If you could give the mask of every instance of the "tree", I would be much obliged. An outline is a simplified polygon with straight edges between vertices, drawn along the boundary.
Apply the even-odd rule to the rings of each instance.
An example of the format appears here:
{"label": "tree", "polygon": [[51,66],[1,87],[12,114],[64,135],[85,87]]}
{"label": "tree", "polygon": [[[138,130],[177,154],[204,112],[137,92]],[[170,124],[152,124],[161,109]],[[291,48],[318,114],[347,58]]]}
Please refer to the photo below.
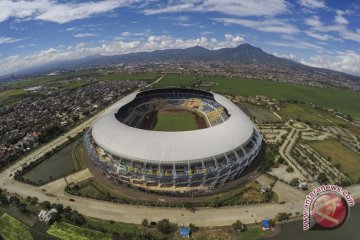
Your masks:
{"label": "tree", "polygon": [[199,228],[194,224],[190,223],[190,225],[189,223],[190,233],[196,232]]}
{"label": "tree", "polygon": [[51,213],[51,219],[49,223],[50,224],[51,224],[57,221],[61,220],[61,216],[58,212],[55,212]]}
{"label": "tree", "polygon": [[293,186],[298,186],[299,182],[299,178],[295,178],[297,177],[293,178],[290,182],[290,185]]}
{"label": "tree", "polygon": [[141,224],[143,227],[147,227],[148,225],[148,219],[146,218],[144,218]]}
{"label": "tree", "polygon": [[64,210],[63,205],[59,203],[53,203],[52,205],[51,203],[51,208],[55,208],[60,215]]}
{"label": "tree", "polygon": [[247,229],[246,225],[241,222],[240,220],[236,220],[236,222],[232,224],[233,227],[235,231],[242,231],[242,232],[247,230]]}
{"label": "tree", "polygon": [[277,217],[278,221],[282,221],[290,219],[289,218],[289,217],[288,213],[284,212],[279,212],[281,213],[278,213]]}
{"label": "tree", "polygon": [[290,166],[289,165],[286,169],[287,172],[290,173],[294,172],[294,169]]}
{"label": "tree", "polygon": [[265,201],[269,202],[273,199],[274,193],[270,188],[269,190],[264,193],[264,197]]}
{"label": "tree", "polygon": [[77,225],[79,226],[84,224],[86,221],[84,217],[76,211],[71,211],[73,212],[65,213],[64,216],[68,222],[69,221],[72,224]]}
{"label": "tree", "polygon": [[46,209],[50,209],[51,205],[49,201],[45,201],[41,203],[40,202],[40,206]]}
{"label": "tree", "polygon": [[341,165],[340,163],[336,163],[335,165],[334,163],[335,168],[339,169],[340,171]]}
{"label": "tree", "polygon": [[278,162],[277,160],[278,164],[284,164],[285,160],[283,159],[285,158],[279,157]]}
{"label": "tree", "polygon": [[195,212],[196,209],[195,209],[194,205],[190,202],[186,202],[184,205],[185,209],[190,210],[190,211]]}
{"label": "tree", "polygon": [[322,172],[322,173],[319,174],[317,178],[318,183],[321,184],[327,184],[329,183],[329,179],[327,178],[326,174]]}
{"label": "tree", "polygon": [[174,225],[167,219],[162,219],[162,220],[158,222],[157,227],[157,228],[161,233],[165,234],[169,234],[173,232],[174,230]]}

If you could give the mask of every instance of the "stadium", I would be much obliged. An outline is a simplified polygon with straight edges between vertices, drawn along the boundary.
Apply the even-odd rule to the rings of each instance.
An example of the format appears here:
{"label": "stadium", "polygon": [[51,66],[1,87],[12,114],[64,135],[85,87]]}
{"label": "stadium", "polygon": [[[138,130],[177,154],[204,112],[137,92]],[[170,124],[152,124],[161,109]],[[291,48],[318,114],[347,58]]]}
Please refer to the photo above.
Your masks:
{"label": "stadium", "polygon": [[239,107],[223,96],[210,92],[192,89],[168,88],[166,89],[156,89],[133,93],[123,98],[105,111],[84,135],[84,145],[88,156],[91,161],[101,172],[108,179],[116,183],[122,183],[141,190],[156,192],[188,193],[209,191],[239,177],[246,167],[250,166],[262,147],[262,137],[252,122]]}

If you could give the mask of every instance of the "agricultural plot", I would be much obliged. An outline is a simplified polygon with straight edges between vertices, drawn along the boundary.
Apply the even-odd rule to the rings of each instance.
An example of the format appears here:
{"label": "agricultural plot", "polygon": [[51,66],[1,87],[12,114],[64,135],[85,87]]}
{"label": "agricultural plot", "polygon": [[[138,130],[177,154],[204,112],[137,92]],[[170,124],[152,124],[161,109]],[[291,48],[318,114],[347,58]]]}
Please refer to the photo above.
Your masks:
{"label": "agricultural plot", "polygon": [[334,140],[328,140],[324,141],[309,142],[309,145],[326,159],[330,157],[332,164],[340,164],[340,171],[348,174],[351,178],[355,180],[360,177],[360,155],[354,152],[340,143]]}
{"label": "agricultural plot", "polygon": [[264,123],[277,122],[281,121],[274,113],[263,107],[251,105],[252,104],[248,104],[244,103],[246,104],[241,104],[241,107],[245,112],[254,117],[256,122],[259,123]]}
{"label": "agricultural plot", "polygon": [[196,78],[192,76],[188,76],[172,75],[165,75],[163,79],[159,82],[155,84],[155,87],[175,87],[184,86],[182,87],[189,86],[193,86],[198,83],[198,79],[197,81]]}
{"label": "agricultural plot", "polygon": [[138,80],[151,81],[156,79],[162,75],[158,74],[152,73],[136,74],[115,73],[112,73],[101,76],[100,80]]}
{"label": "agricultural plot", "polygon": [[61,223],[56,223],[51,226],[48,230],[47,233],[53,236],[63,240],[96,240],[100,239],[105,240],[111,240],[112,238],[110,234],[107,234],[93,230],[83,228],[65,223],[63,222],[59,222]]}
{"label": "agricultural plot", "polygon": [[12,90],[8,90],[0,92],[0,107],[3,106],[5,106],[16,102],[21,100],[22,99],[27,95],[27,92],[22,89],[16,89]]}
{"label": "agricultural plot", "polygon": [[23,224],[19,221],[7,214],[5,214],[0,217],[0,235],[6,240],[31,240],[33,239],[28,228]]}
{"label": "agricultural plot", "polygon": [[360,101],[360,94],[354,91],[331,88],[322,88],[306,86],[297,84],[283,83],[267,81],[233,78],[216,77],[203,77],[199,79],[217,83],[209,87],[202,87],[203,89],[212,90],[224,94],[240,95],[245,96],[263,95],[270,98],[285,99],[291,99],[305,102],[306,103],[314,103],[323,107],[332,108],[344,113],[350,114],[353,118],[360,119],[360,113],[358,105]]}
{"label": "agricultural plot", "polygon": [[331,114],[318,110],[314,109],[307,105],[303,104],[285,104],[281,109],[281,115],[285,117],[285,119],[291,119],[303,122],[305,123],[323,125],[342,125],[347,124],[342,120],[331,115]]}

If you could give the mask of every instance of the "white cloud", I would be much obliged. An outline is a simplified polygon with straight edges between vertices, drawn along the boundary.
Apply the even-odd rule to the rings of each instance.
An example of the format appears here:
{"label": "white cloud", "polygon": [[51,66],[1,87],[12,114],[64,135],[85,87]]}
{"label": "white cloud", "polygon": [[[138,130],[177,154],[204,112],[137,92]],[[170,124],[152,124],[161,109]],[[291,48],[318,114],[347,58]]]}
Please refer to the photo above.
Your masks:
{"label": "white cloud", "polygon": [[[314,32],[335,32],[343,39],[350,40],[358,42],[360,42],[360,28],[353,30],[349,30],[347,27],[347,23],[348,23],[346,19],[337,19],[337,21],[335,17],[335,23],[337,24],[329,25],[324,25],[320,20],[318,16],[315,16],[311,18],[305,19],[305,23],[311,27],[311,31]],[[340,11],[337,11],[337,16],[341,15],[342,18],[344,13],[344,12]]]}
{"label": "white cloud", "polygon": [[307,30],[309,31],[304,31],[304,33],[305,33],[309,36],[313,38],[317,39],[321,41],[326,41],[331,39],[334,40],[340,40],[338,39],[333,37],[333,36],[326,34],[317,33],[313,31]]}
{"label": "white cloud", "polygon": [[301,59],[301,63],[316,67],[325,68],[345,72],[356,75],[360,75],[360,54],[357,53],[353,51],[347,51],[345,52],[339,52],[335,55],[317,55],[307,60]]}
{"label": "white cloud", "polygon": [[97,34],[91,33],[78,33],[80,34],[75,34],[74,37],[79,38],[94,37],[99,36]]}
{"label": "white cloud", "polygon": [[338,10],[336,12],[337,15],[335,17],[335,23],[342,25],[347,25],[349,23],[347,19],[344,16],[345,12]]}
{"label": "white cloud", "polygon": [[313,17],[305,19],[305,23],[310,26],[312,27],[316,27],[314,28],[321,26],[322,26],[322,24],[318,16],[313,16]]}
{"label": "white cloud", "polygon": [[202,36],[198,38],[187,39],[177,38],[165,35],[158,36],[152,35],[145,39],[141,39],[132,41],[115,40],[110,43],[103,43],[94,47],[84,43],[67,46],[59,46],[55,48],[51,48],[34,53],[34,54],[23,57],[16,55],[5,58],[0,60],[0,71],[3,75],[14,71],[24,69],[24,65],[28,68],[48,63],[54,61],[58,61],[72,59],[76,59],[96,54],[103,55],[125,54],[135,52],[159,50],[173,48],[187,48],[197,45],[212,49],[217,49],[225,47],[234,47],[244,42],[244,38],[239,35],[225,34],[223,40],[213,39],[208,39]]}
{"label": "white cloud", "polygon": [[83,19],[98,14],[108,12],[120,7],[130,5],[137,0],[108,0],[78,3],[66,2],[58,2],[51,0],[36,0],[26,1],[4,0],[0,0],[0,22],[4,21],[12,17],[20,19],[24,19],[28,18],[54,22],[59,23],[64,23],[79,19]]}
{"label": "white cloud", "polygon": [[313,49],[319,51],[317,52],[321,52],[326,51],[321,46],[311,43],[305,41],[295,40],[293,41],[270,41],[268,44],[272,46],[285,47],[289,48],[304,49]]}
{"label": "white cloud", "polygon": [[283,0],[251,0],[253,1],[245,0],[189,0],[176,0],[174,1],[169,1],[168,4],[163,5],[156,8],[151,8],[144,10],[144,13],[149,15],[152,14],[170,13],[181,12],[217,12],[221,13],[234,15],[239,16],[272,16],[283,13],[288,11],[287,3]]}
{"label": "white cloud", "polygon": [[225,24],[234,24],[238,25],[255,29],[259,31],[267,32],[284,33],[289,33],[289,34],[298,32],[298,29],[290,24],[285,20],[275,19],[253,20],[242,19],[234,18],[215,18],[212,20],[214,20],[218,22],[222,22]]}
{"label": "white cloud", "polygon": [[294,61],[298,59],[299,58],[295,57],[297,56],[291,53],[287,54],[279,54],[275,52],[272,54],[277,57],[284,58],[291,60],[295,60]]}
{"label": "white cloud", "polygon": [[17,42],[23,40],[21,39],[17,39],[9,37],[4,37],[0,36],[0,44],[11,43]]}
{"label": "white cloud", "polygon": [[325,2],[322,0],[299,0],[299,4],[305,7],[313,9],[326,8]]}
{"label": "white cloud", "polygon": [[17,47],[17,49],[28,48],[29,47],[33,47],[37,45],[33,43],[28,43],[30,44],[21,45]]}
{"label": "white cloud", "polygon": [[65,29],[67,31],[75,31],[77,29],[74,27],[70,27]]}

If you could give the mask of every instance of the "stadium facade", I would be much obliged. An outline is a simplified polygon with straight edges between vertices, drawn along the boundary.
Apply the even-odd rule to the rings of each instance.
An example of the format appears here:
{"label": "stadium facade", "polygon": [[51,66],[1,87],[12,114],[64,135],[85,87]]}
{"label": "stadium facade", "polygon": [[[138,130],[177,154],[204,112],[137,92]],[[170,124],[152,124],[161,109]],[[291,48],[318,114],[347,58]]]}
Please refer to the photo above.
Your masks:
{"label": "stadium facade", "polygon": [[[252,122],[239,107],[223,96],[213,93],[200,90],[173,88],[169,89],[156,89],[130,94],[113,105],[102,114],[92,127],[84,135],[84,145],[89,158],[100,170],[103,175],[117,183],[124,183],[148,191],[182,193],[206,191],[222,185],[240,176],[246,167],[250,165],[260,151],[262,143],[261,135]],[[195,112],[202,115],[206,121],[206,127],[201,129],[186,131],[156,131],[147,129],[149,113],[164,109],[178,109]]]}

